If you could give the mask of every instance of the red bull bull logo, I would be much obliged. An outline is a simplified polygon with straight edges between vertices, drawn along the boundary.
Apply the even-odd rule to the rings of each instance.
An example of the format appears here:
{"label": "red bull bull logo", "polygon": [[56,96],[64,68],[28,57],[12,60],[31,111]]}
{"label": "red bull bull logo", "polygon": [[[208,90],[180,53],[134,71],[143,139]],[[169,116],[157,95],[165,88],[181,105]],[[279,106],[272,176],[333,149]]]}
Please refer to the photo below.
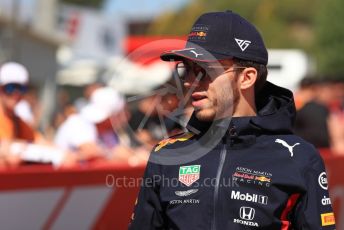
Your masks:
{"label": "red bull bull logo", "polygon": [[255,179],[256,180],[263,182],[271,182],[271,179],[264,176],[256,176]]}
{"label": "red bull bull logo", "polygon": [[158,145],[154,150],[156,152],[160,150],[162,148],[170,144],[172,144],[178,141],[185,141],[189,139],[193,136],[194,136],[194,134],[189,132],[190,133],[185,133],[175,137],[173,137],[160,141]]}
{"label": "red bull bull logo", "polygon": [[198,32],[197,35],[201,37],[204,37],[208,34],[205,32]]}
{"label": "red bull bull logo", "polygon": [[192,30],[189,35],[188,38],[189,41],[195,40],[196,41],[205,41],[208,33],[209,29],[207,25],[197,25],[192,28]]}
{"label": "red bull bull logo", "polygon": [[235,181],[239,183],[251,184],[253,185],[270,187],[270,186],[272,182],[272,173],[263,171],[261,170],[257,170],[244,167],[238,166],[235,171],[232,175],[233,181]]}

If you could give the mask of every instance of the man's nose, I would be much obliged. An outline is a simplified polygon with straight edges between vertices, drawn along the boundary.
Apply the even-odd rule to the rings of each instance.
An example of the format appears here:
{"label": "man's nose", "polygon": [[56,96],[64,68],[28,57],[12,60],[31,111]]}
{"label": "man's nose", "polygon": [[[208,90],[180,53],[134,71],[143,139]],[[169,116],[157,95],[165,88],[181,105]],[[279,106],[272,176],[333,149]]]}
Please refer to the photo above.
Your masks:
{"label": "man's nose", "polygon": [[186,88],[190,88],[192,87],[196,88],[200,86],[201,80],[203,78],[203,74],[204,73],[200,72],[196,75],[195,73],[191,73],[187,76],[186,77],[184,83],[184,87]]}
{"label": "man's nose", "polygon": [[198,86],[199,88],[200,83],[199,79],[195,78],[187,78],[184,82],[184,87],[187,89],[194,88],[195,90]]}

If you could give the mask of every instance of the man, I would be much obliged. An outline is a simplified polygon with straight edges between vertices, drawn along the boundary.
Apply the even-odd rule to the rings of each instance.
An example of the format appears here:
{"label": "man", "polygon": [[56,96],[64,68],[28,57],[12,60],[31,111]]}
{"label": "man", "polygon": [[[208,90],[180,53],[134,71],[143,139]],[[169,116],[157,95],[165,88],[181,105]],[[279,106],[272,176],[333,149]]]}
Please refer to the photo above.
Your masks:
{"label": "man", "polygon": [[[29,75],[27,69],[21,64],[14,62],[6,62],[0,68],[0,143],[0,168],[5,167],[12,167],[20,165],[22,163],[52,163],[55,165],[68,164],[63,161],[68,155],[46,142],[41,134],[33,129],[32,126],[22,119],[23,112],[21,109],[18,116],[18,104],[23,98],[28,89]],[[23,111],[26,113],[29,111]]]}
{"label": "man", "polygon": [[19,102],[27,90],[27,86],[29,79],[29,75],[27,69],[21,64],[13,62],[8,62],[1,65],[0,70],[0,139],[1,143],[0,154],[0,164],[3,166],[17,166],[21,161],[20,157],[10,154],[9,148],[10,144],[16,141],[32,142],[40,136],[33,130],[31,126],[21,119],[16,113],[16,107]]}
{"label": "man", "polygon": [[[331,143],[327,121],[328,121],[330,114],[330,107],[331,103],[335,100],[331,84],[328,80],[322,80],[320,81],[318,77],[316,82],[315,82],[309,87],[309,91],[312,91],[313,97],[308,100],[297,112],[294,128],[294,133],[304,139],[308,142],[312,144],[317,148],[330,148],[330,143]],[[321,132],[317,131],[321,129]]]}
{"label": "man", "polygon": [[143,183],[129,229],[256,229],[335,229],[334,217],[329,197],[327,180],[323,161],[315,148],[300,138],[292,134],[291,127],[295,114],[295,105],[290,91],[266,82],[268,54],[260,34],[254,26],[236,13],[228,11],[204,14],[195,22],[189,35],[185,49],[166,52],[160,57],[166,61],[177,61],[177,71],[181,70],[181,76],[188,94],[190,92],[194,111],[188,127],[194,131],[162,141],[155,148],[152,153],[144,175]]}
{"label": "man", "polygon": [[35,133],[33,129],[19,117],[16,114],[15,110],[17,105],[27,91],[27,86],[29,79],[28,71],[24,66],[18,63],[13,62],[9,62],[2,65],[0,69],[0,122],[1,126],[0,133],[0,139],[14,140],[15,139],[23,140],[31,142],[35,140]]}

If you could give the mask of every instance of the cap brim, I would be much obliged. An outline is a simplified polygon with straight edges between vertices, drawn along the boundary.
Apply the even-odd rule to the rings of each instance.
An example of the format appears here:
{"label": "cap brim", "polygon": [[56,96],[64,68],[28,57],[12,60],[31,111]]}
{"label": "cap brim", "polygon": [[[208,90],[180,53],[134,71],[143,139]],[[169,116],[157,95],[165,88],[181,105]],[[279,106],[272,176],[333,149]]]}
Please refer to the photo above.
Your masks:
{"label": "cap brim", "polygon": [[233,58],[232,56],[221,54],[210,52],[200,48],[186,48],[184,49],[167,51],[161,54],[160,58],[164,61],[181,61],[184,59],[188,59],[193,61],[202,62],[212,62],[220,60],[228,59]]}

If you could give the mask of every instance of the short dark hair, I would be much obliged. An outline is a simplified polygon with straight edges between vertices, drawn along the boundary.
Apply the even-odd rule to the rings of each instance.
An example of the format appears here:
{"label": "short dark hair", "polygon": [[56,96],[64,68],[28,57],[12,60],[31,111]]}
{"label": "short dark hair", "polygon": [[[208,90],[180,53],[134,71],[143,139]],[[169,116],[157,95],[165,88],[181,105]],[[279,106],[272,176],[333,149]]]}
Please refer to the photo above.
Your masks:
{"label": "short dark hair", "polygon": [[[267,67],[266,65],[258,63],[253,61],[249,61],[237,58],[233,58],[234,64],[238,67],[252,67],[256,69],[257,71],[257,79],[255,83],[255,94],[259,93],[259,92],[263,87],[266,81],[268,72]],[[238,69],[239,74],[242,70],[243,71],[242,69]]]}

